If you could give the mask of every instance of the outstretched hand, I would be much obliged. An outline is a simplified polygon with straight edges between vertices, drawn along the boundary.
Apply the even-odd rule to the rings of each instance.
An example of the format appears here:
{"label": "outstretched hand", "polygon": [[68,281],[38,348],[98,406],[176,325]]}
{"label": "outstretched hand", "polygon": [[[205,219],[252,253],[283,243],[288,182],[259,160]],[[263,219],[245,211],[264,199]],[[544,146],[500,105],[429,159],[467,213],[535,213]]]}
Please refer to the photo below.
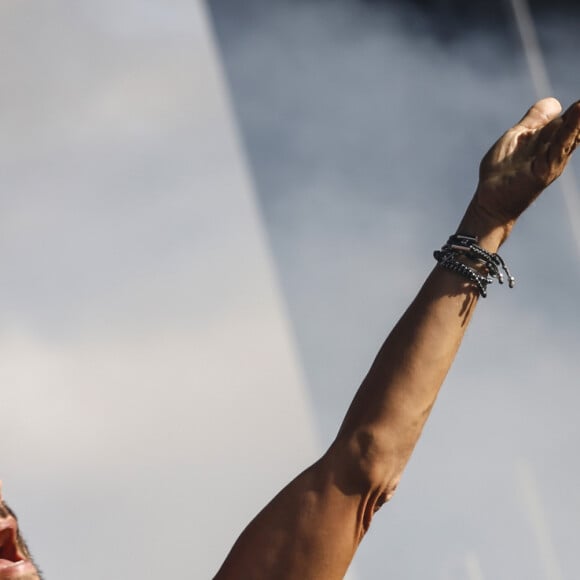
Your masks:
{"label": "outstretched hand", "polygon": [[560,117],[561,105],[555,98],[546,98],[537,102],[516,125],[507,131],[494,145],[484,157],[480,166],[479,184],[469,210],[484,218],[492,227],[504,230],[503,242],[519,215],[538,197],[541,192],[561,174],[575,148],[580,142],[580,100],[575,103]]}

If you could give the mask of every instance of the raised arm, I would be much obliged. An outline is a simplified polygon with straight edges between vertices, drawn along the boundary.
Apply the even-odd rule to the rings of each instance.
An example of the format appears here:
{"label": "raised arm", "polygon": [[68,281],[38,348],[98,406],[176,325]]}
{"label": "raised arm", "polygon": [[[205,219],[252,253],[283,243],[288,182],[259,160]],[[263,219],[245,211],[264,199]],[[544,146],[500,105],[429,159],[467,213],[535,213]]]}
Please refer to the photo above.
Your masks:
{"label": "raised arm", "polygon": [[[218,579],[327,580],[343,578],[357,547],[369,527],[373,515],[393,494],[458,349],[480,293],[476,277],[483,279],[494,264],[484,265],[487,258],[475,260],[471,252],[448,250],[452,262],[436,266],[409,307],[386,340],[352,402],[336,439],[322,458],[295,479],[275,497],[249,525],[239,538],[217,575]],[[532,107],[520,122],[502,136],[481,162],[478,186],[456,233],[477,237],[480,248],[494,254],[509,235],[518,217],[561,172],[580,138],[580,102],[574,104],[560,117],[561,107],[555,99],[544,99]],[[447,269],[453,261],[470,269],[460,273]]]}

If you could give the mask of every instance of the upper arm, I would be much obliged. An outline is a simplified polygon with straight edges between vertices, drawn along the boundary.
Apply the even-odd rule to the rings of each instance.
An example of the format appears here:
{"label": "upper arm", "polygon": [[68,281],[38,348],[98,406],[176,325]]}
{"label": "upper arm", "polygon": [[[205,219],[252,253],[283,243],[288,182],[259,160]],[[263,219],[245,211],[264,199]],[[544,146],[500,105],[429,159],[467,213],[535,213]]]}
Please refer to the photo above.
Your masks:
{"label": "upper arm", "polygon": [[332,448],[324,457],[301,474],[283,489],[253,520],[238,539],[217,575],[215,580],[262,580],[273,579],[330,580],[343,578],[358,546],[369,525],[373,514],[384,502],[388,493],[382,485],[374,485],[349,468],[343,452]]}

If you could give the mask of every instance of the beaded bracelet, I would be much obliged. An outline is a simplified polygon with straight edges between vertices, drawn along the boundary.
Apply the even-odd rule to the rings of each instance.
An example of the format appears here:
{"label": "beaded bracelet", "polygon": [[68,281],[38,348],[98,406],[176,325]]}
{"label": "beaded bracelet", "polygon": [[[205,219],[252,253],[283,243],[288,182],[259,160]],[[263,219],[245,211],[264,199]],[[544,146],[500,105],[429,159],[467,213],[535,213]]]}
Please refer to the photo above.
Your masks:
{"label": "beaded bracelet", "polygon": [[[441,266],[448,270],[456,273],[476,284],[480,295],[485,298],[487,294],[487,285],[493,282],[495,277],[501,285],[504,280],[500,267],[504,270],[508,280],[509,288],[514,288],[515,281],[503,259],[497,254],[489,252],[479,246],[477,237],[460,234],[455,234],[450,237],[445,245],[439,250],[434,252],[434,257]],[[463,256],[486,268],[486,276],[457,259],[458,256]]]}

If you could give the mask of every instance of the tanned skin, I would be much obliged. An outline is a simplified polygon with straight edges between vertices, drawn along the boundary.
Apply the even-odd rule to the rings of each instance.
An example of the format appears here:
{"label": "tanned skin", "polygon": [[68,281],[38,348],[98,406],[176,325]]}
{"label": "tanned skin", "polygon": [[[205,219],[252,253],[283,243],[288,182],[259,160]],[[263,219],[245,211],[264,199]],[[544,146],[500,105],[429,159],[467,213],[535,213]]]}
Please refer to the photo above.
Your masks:
{"label": "tanned skin", "polygon": [[[352,402],[336,438],[325,454],[283,489],[256,517],[241,534],[216,576],[215,580],[338,580],[343,578],[358,546],[369,527],[374,513],[391,498],[428,417],[442,383],[453,361],[478,300],[476,288],[458,275],[436,266],[412,303],[387,338]],[[562,171],[580,139],[580,101],[575,103],[562,116],[559,101],[549,98],[537,102],[518,123],[503,135],[483,158],[476,191],[458,227],[458,232],[478,236],[482,247],[495,253],[509,235],[519,216]]]}

